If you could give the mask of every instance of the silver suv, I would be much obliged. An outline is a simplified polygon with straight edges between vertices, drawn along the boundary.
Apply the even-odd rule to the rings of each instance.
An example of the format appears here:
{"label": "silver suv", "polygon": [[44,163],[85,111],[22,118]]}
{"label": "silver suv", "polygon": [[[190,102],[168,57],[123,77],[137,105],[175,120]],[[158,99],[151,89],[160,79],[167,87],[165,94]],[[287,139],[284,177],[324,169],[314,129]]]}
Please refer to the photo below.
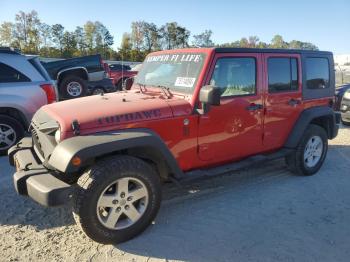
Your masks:
{"label": "silver suv", "polygon": [[46,104],[51,103],[56,101],[57,93],[54,82],[50,78],[46,71],[41,64],[36,56],[24,56],[12,48],[0,47],[0,155],[6,154],[8,149],[24,136],[33,115],[40,107]]}

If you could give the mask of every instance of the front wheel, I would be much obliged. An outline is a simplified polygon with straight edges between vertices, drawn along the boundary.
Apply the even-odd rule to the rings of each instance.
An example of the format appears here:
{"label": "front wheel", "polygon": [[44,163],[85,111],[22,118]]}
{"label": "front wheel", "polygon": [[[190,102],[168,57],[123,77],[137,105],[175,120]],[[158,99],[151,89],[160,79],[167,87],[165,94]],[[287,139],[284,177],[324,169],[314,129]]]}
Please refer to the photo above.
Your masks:
{"label": "front wheel", "polygon": [[159,209],[161,200],[161,189],[159,177],[151,166],[145,162],[137,158],[129,156],[117,156],[102,160],[81,176],[78,181],[78,188],[76,192],[73,210],[73,214],[77,223],[90,238],[97,242],[106,244],[123,242],[128,240],[143,232],[154,219]]}
{"label": "front wheel", "polygon": [[297,174],[306,176],[315,174],[321,167],[325,159],[327,153],[328,147],[328,138],[325,129],[317,125],[310,124],[304,133],[294,153],[286,157],[286,161],[287,165],[291,171]]}

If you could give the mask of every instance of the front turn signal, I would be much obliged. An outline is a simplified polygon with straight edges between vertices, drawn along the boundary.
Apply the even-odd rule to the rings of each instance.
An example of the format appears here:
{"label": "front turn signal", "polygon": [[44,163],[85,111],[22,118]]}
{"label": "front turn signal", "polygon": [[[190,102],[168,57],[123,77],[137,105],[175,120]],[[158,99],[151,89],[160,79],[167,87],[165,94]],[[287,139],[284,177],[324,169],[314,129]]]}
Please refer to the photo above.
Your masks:
{"label": "front turn signal", "polygon": [[78,167],[76,166],[80,166],[82,161],[80,160],[82,159],[77,156],[76,156],[74,157],[73,157],[71,161],[72,165]]}

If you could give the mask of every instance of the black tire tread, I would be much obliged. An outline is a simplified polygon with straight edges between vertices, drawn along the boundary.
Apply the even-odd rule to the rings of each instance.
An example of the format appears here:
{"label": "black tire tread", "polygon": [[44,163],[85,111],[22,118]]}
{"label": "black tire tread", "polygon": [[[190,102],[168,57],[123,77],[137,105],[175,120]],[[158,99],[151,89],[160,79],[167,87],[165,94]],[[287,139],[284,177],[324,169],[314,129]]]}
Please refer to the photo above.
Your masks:
{"label": "black tire tread", "polygon": [[[82,78],[78,76],[72,75],[68,75],[62,79],[59,85],[59,89],[60,95],[64,97],[65,99],[69,99],[81,97],[85,96],[87,90],[87,86],[86,81]],[[67,84],[71,81],[81,82],[82,88],[83,89],[81,95],[76,97],[71,97],[68,93],[66,88]]]}
{"label": "black tire tread", "polygon": [[[127,172],[131,170],[135,170],[142,171],[141,175],[144,174],[152,183],[156,185],[155,187],[159,195],[161,194],[160,187],[160,180],[154,169],[145,162],[140,159],[130,156],[112,156],[98,161],[96,164],[81,175],[77,182],[78,187],[73,202],[73,216],[77,224],[89,237],[98,242],[107,244],[110,243],[118,243],[126,241],[134,237],[136,235],[131,235],[128,237],[124,237],[121,239],[115,239],[112,235],[107,235],[104,237],[106,238],[90,234],[94,230],[89,224],[84,222],[80,214],[86,202],[84,200],[86,193],[91,192],[101,179],[109,173],[120,173]],[[160,198],[155,204],[155,208],[156,212],[153,212],[151,219],[154,219],[160,206]],[[148,225],[146,226],[142,226],[139,232],[140,233],[145,230]]]}
{"label": "black tire tread", "polygon": [[[297,147],[294,152],[286,157],[286,161],[287,167],[292,173],[303,176],[309,176],[315,174],[319,170],[323,163],[327,153],[328,145],[328,139],[327,134],[324,128],[320,126],[314,124],[310,124],[306,129]],[[320,161],[313,170],[307,170],[304,166],[303,160],[304,152],[304,147],[309,137],[314,134],[319,134],[324,142],[324,147],[326,147],[322,157]]]}

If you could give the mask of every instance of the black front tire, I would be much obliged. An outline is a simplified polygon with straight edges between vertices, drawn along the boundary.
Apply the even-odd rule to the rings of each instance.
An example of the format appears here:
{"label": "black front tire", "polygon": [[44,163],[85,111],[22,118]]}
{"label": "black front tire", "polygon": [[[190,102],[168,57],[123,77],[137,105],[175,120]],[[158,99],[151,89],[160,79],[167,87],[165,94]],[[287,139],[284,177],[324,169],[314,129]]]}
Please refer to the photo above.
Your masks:
{"label": "black front tire", "polygon": [[[74,196],[73,215],[77,224],[80,226],[87,236],[97,242],[107,244],[114,244],[123,242],[133,238],[145,230],[153,221],[159,209],[161,201],[161,191],[160,178],[152,167],[148,164],[140,159],[129,156],[113,156],[98,162],[82,175],[78,181],[78,188]],[[123,178],[135,178],[141,181],[146,187],[148,194],[148,204],[142,216],[133,224],[128,227],[121,229],[109,229],[103,225],[98,217],[97,212],[98,199],[107,187],[116,180]]]}
{"label": "black front tire", "polygon": [[[305,176],[309,176],[314,174],[318,172],[322,165],[326,157],[328,149],[328,138],[325,129],[317,125],[310,124],[306,129],[295,151],[291,154],[286,157],[286,163],[289,170],[296,174]],[[308,167],[305,161],[304,156],[305,150],[308,142],[313,136],[317,136],[321,138],[323,145],[322,149],[322,153],[316,165],[312,167]]]}
{"label": "black front tire", "polygon": [[0,155],[6,155],[9,148],[17,143],[24,135],[24,129],[22,125],[19,121],[14,118],[4,115],[0,115],[0,128],[2,128],[5,130],[0,130],[0,135],[4,133],[1,131],[6,131],[9,126],[14,132],[15,133],[13,135],[9,135],[8,139],[13,139],[12,143],[9,145],[5,145],[5,141],[3,143],[0,136]]}

